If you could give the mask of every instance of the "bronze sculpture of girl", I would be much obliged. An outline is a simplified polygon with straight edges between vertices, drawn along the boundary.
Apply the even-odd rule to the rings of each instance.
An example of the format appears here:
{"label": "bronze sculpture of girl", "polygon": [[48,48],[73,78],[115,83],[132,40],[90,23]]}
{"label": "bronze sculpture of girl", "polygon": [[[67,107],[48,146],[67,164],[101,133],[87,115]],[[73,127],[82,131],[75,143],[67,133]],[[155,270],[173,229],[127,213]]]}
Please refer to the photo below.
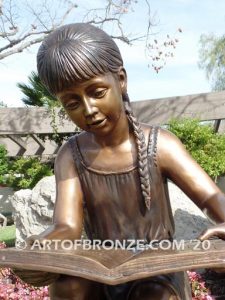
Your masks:
{"label": "bronze sculpture of girl", "polygon": [[[72,121],[83,130],[79,135],[73,137],[61,147],[56,159],[55,168],[57,196],[52,227],[39,236],[44,239],[80,239],[83,222],[89,239],[113,240],[144,239],[146,243],[152,240],[173,239],[174,225],[167,188],[167,179],[173,180],[201,209],[207,213],[210,219],[219,225],[205,232],[202,239],[215,235],[225,238],[225,197],[214,183],[189,155],[176,137],[165,130],[145,124],[140,124],[133,115],[127,91],[127,77],[122,58],[117,45],[104,31],[88,24],[78,23],[63,26],[52,33],[46,38],[39,49],[37,57],[38,72],[42,81],[52,94],[56,95]],[[95,283],[84,279],[65,276],[60,276],[51,286],[51,299],[125,299],[133,300],[138,299],[171,299],[191,299],[189,285],[185,273],[181,272],[136,281],[112,287]]]}

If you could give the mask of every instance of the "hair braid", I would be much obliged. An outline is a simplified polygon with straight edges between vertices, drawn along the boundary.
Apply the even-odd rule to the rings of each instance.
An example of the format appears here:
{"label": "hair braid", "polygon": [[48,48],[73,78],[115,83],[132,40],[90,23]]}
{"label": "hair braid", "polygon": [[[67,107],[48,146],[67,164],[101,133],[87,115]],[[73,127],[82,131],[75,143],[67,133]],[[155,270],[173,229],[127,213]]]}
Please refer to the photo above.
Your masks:
{"label": "hair braid", "polygon": [[128,94],[124,95],[123,96],[123,97],[125,109],[126,114],[129,121],[133,127],[137,146],[138,162],[138,168],[141,184],[142,194],[144,198],[145,204],[148,210],[150,209],[151,195],[150,179],[149,174],[148,166],[147,151],[144,134],[141,128],[139,123],[134,115],[130,105],[130,102]]}

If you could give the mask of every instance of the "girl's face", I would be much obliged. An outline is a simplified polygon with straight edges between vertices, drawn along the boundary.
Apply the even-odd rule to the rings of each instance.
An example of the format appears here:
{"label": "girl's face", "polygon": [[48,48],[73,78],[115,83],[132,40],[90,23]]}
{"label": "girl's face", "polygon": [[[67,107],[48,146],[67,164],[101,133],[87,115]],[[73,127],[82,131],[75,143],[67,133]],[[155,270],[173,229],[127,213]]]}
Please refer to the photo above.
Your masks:
{"label": "girl's face", "polygon": [[112,130],[122,117],[126,117],[123,107],[122,95],[126,90],[126,75],[125,70],[121,68],[118,74],[108,73],[100,75],[78,84],[76,84],[65,90],[57,94],[57,96],[71,119],[75,124],[83,130],[91,132],[101,136],[107,134]]}

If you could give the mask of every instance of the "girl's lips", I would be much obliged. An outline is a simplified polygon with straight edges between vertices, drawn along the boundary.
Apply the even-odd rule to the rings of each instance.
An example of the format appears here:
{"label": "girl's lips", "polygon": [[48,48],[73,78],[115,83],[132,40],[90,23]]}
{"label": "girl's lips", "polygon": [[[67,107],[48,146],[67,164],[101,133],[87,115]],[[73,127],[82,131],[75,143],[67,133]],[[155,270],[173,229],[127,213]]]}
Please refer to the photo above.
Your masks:
{"label": "girl's lips", "polygon": [[99,128],[105,125],[106,121],[106,119],[101,120],[97,121],[96,121],[90,124],[88,124],[88,127],[91,128]]}

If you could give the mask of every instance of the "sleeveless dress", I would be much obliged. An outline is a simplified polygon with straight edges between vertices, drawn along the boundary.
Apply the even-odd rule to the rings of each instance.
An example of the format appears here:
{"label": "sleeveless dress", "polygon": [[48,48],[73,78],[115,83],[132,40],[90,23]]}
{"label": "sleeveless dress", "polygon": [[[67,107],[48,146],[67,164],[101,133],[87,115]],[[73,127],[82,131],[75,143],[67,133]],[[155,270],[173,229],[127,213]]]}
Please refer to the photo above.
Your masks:
{"label": "sleeveless dress", "polygon": [[[149,170],[150,170],[151,194],[151,205],[150,210],[146,209],[142,196],[140,181],[137,167],[133,166],[126,169],[116,171],[107,171],[94,169],[86,164],[84,156],[79,147],[79,135],[76,135],[69,139],[76,168],[81,184],[84,197],[84,227],[89,239],[112,240],[145,240],[147,244],[153,240],[168,240],[172,241],[174,232],[174,222],[169,197],[167,183],[167,179],[162,176],[157,164],[156,158],[158,127],[151,127],[147,149]],[[169,290],[173,291],[180,300],[187,300],[191,299],[190,288],[185,271],[171,274],[158,276],[114,286],[105,286],[106,299],[110,300],[114,299],[127,300],[132,289],[141,282],[152,281],[160,283],[167,286]],[[123,199],[129,199],[129,201],[123,201]]]}

